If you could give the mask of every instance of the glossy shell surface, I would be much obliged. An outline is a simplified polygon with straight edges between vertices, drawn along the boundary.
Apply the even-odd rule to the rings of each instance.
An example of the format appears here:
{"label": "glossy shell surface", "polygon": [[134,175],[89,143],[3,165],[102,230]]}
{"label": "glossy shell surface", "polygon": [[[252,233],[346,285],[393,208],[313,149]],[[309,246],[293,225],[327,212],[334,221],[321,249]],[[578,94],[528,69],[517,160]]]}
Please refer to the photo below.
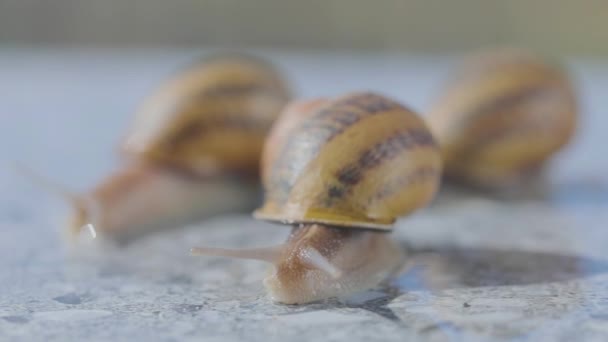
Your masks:
{"label": "glossy shell surface", "polygon": [[[268,140],[265,152],[272,151],[266,158],[264,184],[266,192],[265,205],[253,214],[256,218],[287,223],[319,223],[334,226],[389,230],[397,218],[427,204],[438,188],[441,171],[441,164],[439,151],[424,121],[415,114],[395,101],[373,93],[355,93],[333,100],[323,100],[300,111],[299,119],[293,120],[299,111],[288,112],[275,125]],[[289,128],[288,134],[275,131],[285,126]],[[291,121],[284,125],[283,119]]]}

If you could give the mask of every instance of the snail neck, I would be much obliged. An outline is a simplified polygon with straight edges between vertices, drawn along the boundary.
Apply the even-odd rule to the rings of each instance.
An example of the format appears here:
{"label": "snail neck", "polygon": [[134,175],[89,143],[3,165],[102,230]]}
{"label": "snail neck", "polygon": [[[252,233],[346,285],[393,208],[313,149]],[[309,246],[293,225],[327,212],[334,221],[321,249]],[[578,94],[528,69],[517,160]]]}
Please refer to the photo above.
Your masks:
{"label": "snail neck", "polygon": [[303,303],[346,294],[373,287],[393,273],[403,259],[403,253],[387,233],[355,228],[342,228],[316,224],[305,224],[294,228],[286,244],[288,248],[273,272],[265,279],[265,284],[272,298],[282,303]]}
{"label": "snail neck", "polygon": [[285,245],[288,247],[282,261],[284,269],[290,270],[307,269],[317,269],[326,273],[335,278],[341,277],[342,271],[336,264],[335,259],[340,253],[354,245],[358,245],[361,240],[366,238],[367,234],[379,234],[354,228],[337,227],[314,223],[314,224],[305,223],[294,227]]}
{"label": "snail neck", "polygon": [[328,256],[334,251],[338,249],[344,242],[352,238],[355,238],[361,235],[363,231],[353,228],[338,227],[315,223],[304,223],[293,227],[292,231],[287,241],[287,244],[293,244],[292,248],[302,248],[305,246],[308,248],[314,248],[318,250],[322,253]]}

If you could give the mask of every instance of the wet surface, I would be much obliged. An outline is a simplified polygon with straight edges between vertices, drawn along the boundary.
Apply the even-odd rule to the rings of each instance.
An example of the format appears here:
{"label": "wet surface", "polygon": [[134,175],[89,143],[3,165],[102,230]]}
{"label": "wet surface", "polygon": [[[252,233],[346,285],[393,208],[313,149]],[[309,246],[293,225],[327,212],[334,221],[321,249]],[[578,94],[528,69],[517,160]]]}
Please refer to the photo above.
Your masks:
{"label": "wet surface", "polygon": [[[448,185],[431,207],[399,222],[393,234],[408,254],[404,270],[379,287],[353,296],[300,306],[275,305],[266,295],[262,283],[268,267],[261,262],[191,257],[187,251],[196,244],[235,247],[271,245],[283,241],[290,229],[255,221],[247,215],[217,217],[182,230],[171,231],[145,237],[124,248],[95,242],[67,248],[59,232],[68,209],[63,202],[37,189],[16,174],[0,169],[0,340],[176,340],[269,341],[302,340],[399,341],[408,340],[451,341],[542,341],[604,341],[608,338],[608,159],[596,147],[601,146],[606,124],[602,108],[607,108],[608,67],[586,63],[571,63],[583,93],[584,114],[579,135],[573,146],[560,156],[537,185],[500,195]],[[40,80],[35,83],[0,84],[0,92],[10,95],[0,101],[0,127],[8,127],[0,138],[0,153],[6,161],[20,160],[73,188],[84,189],[117,165],[112,150],[138,100],[165,74],[193,53],[118,54],[110,52],[17,51],[0,53],[0,72],[8,77]],[[350,62],[338,56],[297,55],[278,52],[274,55],[300,85],[304,96],[335,94],[357,89],[381,89],[418,109],[425,107],[448,64],[411,58],[361,56]],[[353,89],[320,82],[329,69]],[[40,125],[41,106],[56,119]],[[39,101],[30,101],[33,93],[39,94]],[[380,59],[382,67],[373,68]]]}
{"label": "wet surface", "polygon": [[[564,281],[608,273],[608,261],[591,259],[574,256],[521,250],[508,250],[444,246],[417,249],[405,246],[409,253],[409,262],[418,266],[395,280],[399,283],[411,281],[411,272],[418,276],[418,287],[425,288],[443,289],[447,288],[522,285]],[[438,275],[448,280],[441,284],[435,282]]]}
{"label": "wet surface", "polygon": [[73,304],[71,305],[81,304],[82,300],[81,296],[78,295],[74,293],[69,293],[64,295],[53,298],[55,301],[65,304]]}

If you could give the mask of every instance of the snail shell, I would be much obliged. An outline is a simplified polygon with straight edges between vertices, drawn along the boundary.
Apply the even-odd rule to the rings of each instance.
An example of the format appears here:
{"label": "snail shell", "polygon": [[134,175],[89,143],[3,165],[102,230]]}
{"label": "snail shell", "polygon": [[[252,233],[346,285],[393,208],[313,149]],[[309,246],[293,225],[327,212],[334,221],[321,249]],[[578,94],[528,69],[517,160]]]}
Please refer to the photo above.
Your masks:
{"label": "snail shell", "polygon": [[92,190],[83,194],[73,194],[62,189],[58,189],[75,207],[76,213],[70,220],[69,237],[78,237],[84,226],[94,227],[95,234],[121,242],[157,229],[179,226],[210,215],[230,211],[252,209],[258,198],[258,186],[259,162],[266,134],[289,98],[288,88],[277,71],[259,59],[239,55],[217,57],[194,64],[166,82],[144,102],[121,149],[129,160],[123,167],[108,177]]}
{"label": "snail shell", "polygon": [[[422,119],[396,102],[372,93],[350,94],[333,101],[314,104],[315,110],[300,122],[296,129],[292,129],[280,152],[274,152],[281,132],[273,129],[269,137],[266,152],[277,155],[264,158],[268,170],[263,171],[266,200],[264,206],[253,214],[256,218],[287,223],[318,223],[336,226],[372,229],[389,230],[396,219],[426,205],[436,192],[438,186],[437,177],[440,167],[440,161],[434,140]],[[280,129],[282,124],[282,120],[276,126]]]}
{"label": "snail shell", "polygon": [[511,50],[498,50],[481,53],[470,58],[448,84],[429,112],[428,121],[441,147],[447,177],[484,187],[504,187],[521,181],[538,170],[551,156],[571,140],[576,126],[577,108],[575,96],[570,80],[563,70],[523,51]]}
{"label": "snail shell", "polygon": [[167,166],[203,176],[213,173],[228,171],[256,175],[259,169],[259,161],[266,135],[272,124],[289,99],[288,88],[276,70],[262,61],[244,56],[224,56],[206,60],[191,67],[167,82],[145,102],[135,118],[132,128],[125,140],[123,150],[127,156],[150,163]]}
{"label": "snail shell", "polygon": [[216,255],[264,260],[275,265],[264,283],[272,299],[278,302],[290,304],[304,303],[337,296],[342,296],[374,287],[399,269],[404,259],[403,249],[385,233],[398,216],[403,216],[427,204],[438,189],[441,172],[440,153],[425,123],[417,115],[394,101],[374,93],[355,93],[333,100],[320,100],[290,105],[273,127],[264,150],[263,179],[266,192],[265,205],[253,214],[258,218],[295,225],[285,244],[274,247],[238,250],[199,247],[192,250],[195,255]]}

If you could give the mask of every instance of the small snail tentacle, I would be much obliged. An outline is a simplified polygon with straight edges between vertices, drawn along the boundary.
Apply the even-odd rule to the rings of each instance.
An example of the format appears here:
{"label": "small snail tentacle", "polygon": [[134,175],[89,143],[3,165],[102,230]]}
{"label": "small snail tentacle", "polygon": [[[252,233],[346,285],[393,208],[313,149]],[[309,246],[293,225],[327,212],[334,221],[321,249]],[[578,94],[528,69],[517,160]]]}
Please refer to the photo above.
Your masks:
{"label": "small snail tentacle", "polygon": [[280,245],[273,247],[241,249],[216,248],[210,247],[193,247],[190,251],[192,256],[219,256],[244,259],[248,259],[264,261],[274,264],[279,260],[281,254],[285,247],[284,245]]}
{"label": "small snail tentacle", "polygon": [[93,239],[97,237],[97,233],[96,226],[98,222],[99,212],[98,204],[95,198],[87,195],[77,193],[69,189],[64,185],[54,181],[44,176],[25,165],[19,162],[14,162],[13,167],[17,173],[25,177],[34,184],[47,191],[65,200],[72,208],[75,213],[66,236],[75,242],[83,232],[88,233]]}
{"label": "small snail tentacle", "polygon": [[[226,248],[202,247],[195,247],[191,248],[191,255],[196,256],[216,256],[245,259],[264,261],[276,266],[281,260],[282,255],[291,247],[287,243],[275,246],[258,248],[228,249]],[[324,271],[337,280],[343,273],[315,248],[310,245],[300,249],[297,255],[301,260],[303,265],[309,268],[315,268]]]}
{"label": "small snail tentacle", "polygon": [[76,192],[69,189],[64,185],[54,181],[46,177],[20,162],[13,162],[12,167],[16,173],[25,177],[34,184],[47,191],[64,199],[68,202],[74,204],[81,201],[83,199]]}

